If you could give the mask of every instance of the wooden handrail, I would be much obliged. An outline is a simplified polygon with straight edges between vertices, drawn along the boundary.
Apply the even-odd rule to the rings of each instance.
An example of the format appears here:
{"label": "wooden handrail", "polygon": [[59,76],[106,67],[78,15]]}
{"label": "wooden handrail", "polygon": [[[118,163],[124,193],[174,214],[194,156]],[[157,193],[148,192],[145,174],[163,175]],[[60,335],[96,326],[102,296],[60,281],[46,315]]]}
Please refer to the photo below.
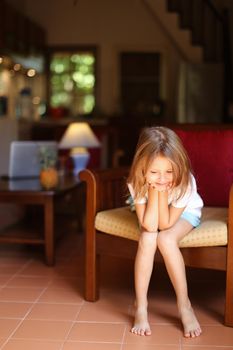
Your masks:
{"label": "wooden handrail", "polygon": [[221,22],[223,23],[224,22],[224,18],[223,16],[214,5],[212,2],[213,1],[207,0],[203,0],[203,2],[207,5],[214,15],[216,19],[217,19]]}

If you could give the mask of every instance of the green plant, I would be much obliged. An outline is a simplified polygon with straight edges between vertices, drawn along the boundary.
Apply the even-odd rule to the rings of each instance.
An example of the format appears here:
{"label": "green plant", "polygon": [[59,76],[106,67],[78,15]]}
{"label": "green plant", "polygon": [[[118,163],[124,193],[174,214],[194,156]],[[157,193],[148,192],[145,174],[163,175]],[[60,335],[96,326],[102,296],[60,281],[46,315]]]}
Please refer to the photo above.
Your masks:
{"label": "green plant", "polygon": [[56,167],[57,161],[57,153],[55,149],[51,149],[51,147],[43,146],[42,145],[39,149],[39,157],[40,165],[42,170],[50,168]]}

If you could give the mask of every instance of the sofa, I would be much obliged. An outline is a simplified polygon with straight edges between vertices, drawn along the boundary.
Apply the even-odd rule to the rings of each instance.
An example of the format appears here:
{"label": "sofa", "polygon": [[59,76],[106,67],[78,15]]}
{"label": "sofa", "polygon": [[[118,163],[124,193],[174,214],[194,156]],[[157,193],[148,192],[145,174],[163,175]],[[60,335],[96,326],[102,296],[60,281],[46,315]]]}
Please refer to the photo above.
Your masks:
{"label": "sofa", "polygon": [[[204,201],[203,215],[201,225],[190,232],[180,243],[180,246],[186,266],[226,271],[226,303],[224,320],[225,325],[233,327],[233,185],[233,127],[225,125],[172,125],[171,128],[175,130],[182,140],[190,158],[194,174],[196,178],[198,190]],[[85,267],[86,271],[85,294],[85,300],[94,301],[99,298],[99,258],[104,254],[122,257],[134,258],[136,253],[139,234],[139,228],[136,215],[126,203],[126,199],[128,195],[126,183],[129,167],[91,171],[87,169],[81,172],[80,177],[86,184],[86,258]],[[156,253],[156,259],[161,261],[161,256]]]}

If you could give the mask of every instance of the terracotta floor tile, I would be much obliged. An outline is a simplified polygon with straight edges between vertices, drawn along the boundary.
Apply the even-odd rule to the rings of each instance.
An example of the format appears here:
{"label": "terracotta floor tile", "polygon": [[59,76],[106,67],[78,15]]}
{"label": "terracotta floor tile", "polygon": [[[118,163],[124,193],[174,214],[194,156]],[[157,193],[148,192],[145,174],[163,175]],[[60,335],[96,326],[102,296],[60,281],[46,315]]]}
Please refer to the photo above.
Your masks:
{"label": "terracotta floor tile", "polygon": [[104,288],[100,288],[100,295],[99,300],[95,303],[103,304],[111,306],[117,305],[126,307],[131,304],[134,304],[135,297],[134,296],[134,290],[130,288],[123,288],[115,289],[117,288],[112,289],[108,288],[109,289]]}
{"label": "terracotta floor tile", "polygon": [[28,319],[47,320],[59,320],[70,321],[75,319],[81,307],[80,305],[55,304],[41,303],[36,303],[26,318]]}
{"label": "terracotta floor tile", "polygon": [[217,303],[213,308],[207,303],[204,305],[199,306],[194,308],[195,312],[199,322],[202,326],[207,325],[217,325],[222,326],[224,321],[224,303],[222,302],[218,307]]}
{"label": "terracotta floor tile", "polygon": [[111,305],[105,304],[107,305],[96,303],[90,303],[86,302],[82,307],[80,312],[77,317],[78,322],[79,321],[98,322],[119,322],[123,323],[126,322],[128,323],[132,321],[132,320],[127,309],[120,305]]}
{"label": "terracotta floor tile", "polygon": [[[155,295],[154,297],[149,299],[149,303],[148,312],[149,322],[152,324],[180,324],[180,319],[178,315],[178,312],[176,302],[173,298],[157,296]],[[135,309],[133,305],[130,309],[131,315],[134,315],[135,311]]]}
{"label": "terracotta floor tile", "polygon": [[180,329],[174,325],[168,325],[164,326],[158,325],[151,325],[152,335],[150,336],[138,336],[130,332],[130,328],[127,329],[125,335],[124,339],[124,343],[128,344],[132,344],[155,345],[161,344],[162,345],[179,345],[180,341],[181,336],[182,338],[182,333]]}
{"label": "terracotta floor tile", "polygon": [[5,265],[0,267],[1,275],[10,275],[8,274],[12,275],[16,274],[19,270],[20,272],[21,267],[18,265]]}
{"label": "terracotta floor tile", "polygon": [[84,283],[84,278],[76,278],[78,277],[72,278],[64,278],[60,277],[62,278],[55,278],[51,280],[49,284],[49,288],[68,288],[68,287],[73,289],[76,290],[78,286],[79,286],[83,287]]}
{"label": "terracotta floor tile", "polygon": [[78,291],[71,288],[48,288],[48,289],[44,291],[44,292],[39,299],[39,302],[58,303],[77,304],[83,304],[84,301],[83,298]]}
{"label": "terracotta floor tile", "polygon": [[0,337],[0,348],[6,341],[6,339],[1,339]]}
{"label": "terracotta floor tile", "polygon": [[[205,345],[206,346],[229,346],[233,347],[233,328],[222,326],[224,325],[216,326],[212,325],[214,326],[202,326],[202,328],[203,332],[201,336],[197,338],[191,340],[192,344],[192,345],[201,346]],[[189,345],[190,339],[185,339],[183,336],[182,340],[182,344],[185,346]]]}
{"label": "terracotta floor tile", "polygon": [[13,337],[14,338],[36,339],[53,340],[59,341],[64,340],[72,324],[71,322],[65,321],[57,321],[37,320],[24,320],[14,334]]}
{"label": "terracotta floor tile", "polygon": [[62,277],[80,277],[84,276],[84,269],[83,264],[74,264],[70,265],[70,262],[69,264],[65,264],[58,266],[55,267],[55,272],[56,272],[58,276]]}
{"label": "terracotta floor tile", "polygon": [[38,298],[42,291],[42,289],[34,288],[11,288],[5,287],[0,290],[0,301],[11,301],[28,302],[32,302],[36,300]]}
{"label": "terracotta floor tile", "polygon": [[121,342],[124,334],[125,325],[121,324],[103,323],[90,323],[88,322],[80,323],[79,322],[74,324],[73,328],[71,330],[67,340],[77,341],[98,342]]}
{"label": "terracotta floor tile", "polygon": [[0,275],[0,286],[2,286],[6,284],[12,277],[11,273],[10,275]]}
{"label": "terracotta floor tile", "polygon": [[32,305],[31,303],[27,303],[7,302],[0,302],[0,318],[23,318],[31,307]]}
{"label": "terracotta floor tile", "polygon": [[21,321],[20,320],[12,319],[0,319],[0,338],[5,338],[9,337],[12,332],[14,331]]}
{"label": "terracotta floor tile", "polygon": [[53,267],[49,267],[46,265],[45,265],[43,261],[36,261],[34,260],[32,261],[20,271],[20,275],[33,276],[57,276],[57,274],[54,269]]}
{"label": "terracotta floor tile", "polygon": [[6,343],[2,349],[3,350],[43,350],[41,349],[50,350],[60,350],[61,348],[61,342],[53,341],[46,341],[38,340],[32,339],[34,340],[22,339],[11,339]]}
{"label": "terracotta floor tile", "polygon": [[220,346],[205,346],[201,345],[203,346],[184,346],[183,345],[182,350],[233,350],[233,347],[224,346],[218,347]]}
{"label": "terracotta floor tile", "polygon": [[66,342],[64,345],[62,350],[121,350],[121,344],[109,343],[97,343],[79,342]]}
{"label": "terracotta floor tile", "polygon": [[[167,297],[165,298],[160,296],[158,297],[155,295],[153,299],[149,299],[149,315],[150,323],[173,324],[181,324],[176,304],[176,301],[174,297],[171,298]],[[208,302],[204,303],[202,302],[199,306],[198,303],[193,303],[193,307],[197,317],[201,325],[223,325],[224,304],[221,299],[221,303],[217,302],[211,306]],[[133,306],[131,311],[133,316],[134,307]]]}
{"label": "terracotta floor tile", "polygon": [[6,256],[0,255],[0,266],[5,265],[10,265],[21,266],[21,267],[30,261],[28,257],[24,256],[16,256],[10,255],[12,256]]}
{"label": "terracotta floor tile", "polygon": [[[156,349],[154,345],[138,344],[124,344],[122,348],[122,350],[180,350],[180,346],[178,345],[161,345],[160,343],[159,347],[157,344]],[[203,349],[198,349],[201,350]]]}
{"label": "terracotta floor tile", "polygon": [[7,283],[7,287],[43,287],[48,286],[49,283],[51,279],[47,277],[35,277],[19,276],[15,276]]}
{"label": "terracotta floor tile", "polygon": [[149,337],[140,337],[130,333],[130,328],[133,321],[134,309],[133,261],[106,257],[100,261],[102,270],[100,285],[100,299],[94,303],[84,301],[84,236],[75,234],[60,240],[57,249],[57,259],[54,267],[45,266],[43,250],[38,247],[18,246],[10,245],[0,246],[0,287],[0,350],[156,350],[233,350],[233,328],[223,327],[223,320],[225,297],[225,273],[216,271],[207,271],[199,269],[187,269],[187,274],[191,301],[204,332],[198,339],[184,339],[180,320],[177,311],[175,294],[163,265],[158,265],[153,273],[149,291],[149,317],[153,334]]}

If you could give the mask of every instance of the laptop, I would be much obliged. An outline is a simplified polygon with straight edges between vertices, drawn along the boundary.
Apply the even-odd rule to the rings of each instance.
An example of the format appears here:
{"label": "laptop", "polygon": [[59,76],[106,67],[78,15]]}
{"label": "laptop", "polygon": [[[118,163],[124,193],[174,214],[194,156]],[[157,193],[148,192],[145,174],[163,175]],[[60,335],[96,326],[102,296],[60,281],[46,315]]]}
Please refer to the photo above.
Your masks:
{"label": "laptop", "polygon": [[40,147],[45,146],[54,150],[58,154],[58,147],[57,142],[53,141],[12,141],[10,147],[9,168],[8,175],[10,179],[33,178],[39,177],[40,172],[40,168],[39,153]]}

